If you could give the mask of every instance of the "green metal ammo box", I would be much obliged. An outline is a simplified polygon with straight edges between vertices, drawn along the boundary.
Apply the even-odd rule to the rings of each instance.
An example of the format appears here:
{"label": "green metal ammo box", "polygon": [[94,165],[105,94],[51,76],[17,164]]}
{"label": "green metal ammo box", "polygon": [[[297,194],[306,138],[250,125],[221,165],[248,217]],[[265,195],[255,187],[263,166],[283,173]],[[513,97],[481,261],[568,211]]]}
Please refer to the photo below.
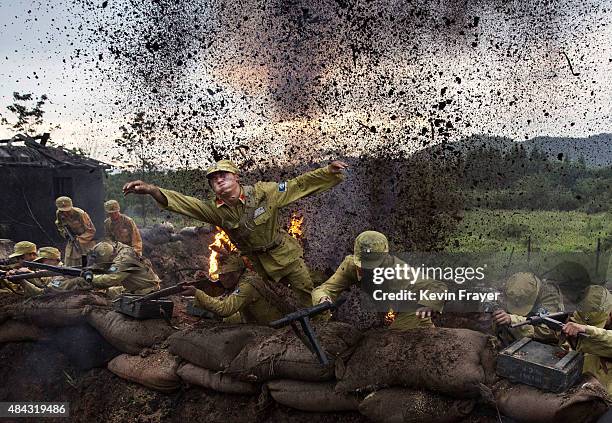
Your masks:
{"label": "green metal ammo box", "polygon": [[171,300],[163,299],[157,299],[134,302],[130,301],[141,297],[137,295],[123,295],[114,301],[114,310],[121,313],[140,320],[145,319],[158,319],[163,318],[168,320],[172,318],[174,305]]}
{"label": "green metal ammo box", "polygon": [[497,361],[497,374],[512,381],[536,387],[543,390],[555,392],[564,392],[576,383],[581,376],[584,358],[582,354],[575,351],[567,351],[555,345],[544,344],[525,337],[510,345],[499,353]]}

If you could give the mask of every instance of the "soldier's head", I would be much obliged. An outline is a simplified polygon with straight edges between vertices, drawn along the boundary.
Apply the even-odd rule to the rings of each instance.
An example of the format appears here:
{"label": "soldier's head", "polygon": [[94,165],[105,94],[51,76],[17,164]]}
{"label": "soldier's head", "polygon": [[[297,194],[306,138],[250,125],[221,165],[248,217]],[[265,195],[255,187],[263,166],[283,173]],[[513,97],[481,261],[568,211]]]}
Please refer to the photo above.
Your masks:
{"label": "soldier's head", "polygon": [[27,241],[20,241],[14,245],[14,249],[13,253],[8,257],[11,259],[15,259],[19,263],[26,261],[34,261],[37,257],[37,247],[34,243]]}
{"label": "soldier's head", "polygon": [[369,271],[382,265],[382,264],[388,256],[389,250],[389,244],[385,235],[376,231],[364,231],[357,236],[354,243],[354,254],[353,259],[360,275],[363,270]]}
{"label": "soldier's head", "polygon": [[219,281],[225,289],[232,289],[236,286],[246,267],[244,261],[240,255],[233,253],[220,256],[218,271]]}
{"label": "soldier's head", "polygon": [[206,176],[209,184],[217,196],[222,197],[235,193],[240,188],[239,177],[239,170],[233,162],[229,160],[220,160],[212,166],[207,169]]}
{"label": "soldier's head", "polygon": [[39,262],[43,264],[55,265],[56,266],[61,264],[61,253],[57,248],[53,247],[41,247],[37,252],[38,257],[33,261]]}
{"label": "soldier's head", "polygon": [[66,196],[62,196],[57,198],[55,202],[56,204],[57,210],[61,213],[67,213],[73,210],[73,203],[71,198]]}
{"label": "soldier's head", "polygon": [[612,322],[612,296],[607,288],[597,285],[591,285],[586,288],[582,299],[577,306],[577,310],[573,314],[572,319],[578,323],[603,328],[609,328]]}
{"label": "soldier's head", "polygon": [[505,285],[505,296],[507,312],[511,314],[526,316],[534,307],[541,288],[541,281],[533,273],[523,272],[519,272],[510,276]]}
{"label": "soldier's head", "polygon": [[104,270],[108,270],[111,266],[117,254],[117,250],[113,244],[108,242],[100,242],[94,246],[88,255],[88,267],[93,269]]}
{"label": "soldier's head", "polygon": [[114,221],[120,218],[120,206],[117,200],[110,200],[106,202],[105,202],[104,206],[106,214]]}

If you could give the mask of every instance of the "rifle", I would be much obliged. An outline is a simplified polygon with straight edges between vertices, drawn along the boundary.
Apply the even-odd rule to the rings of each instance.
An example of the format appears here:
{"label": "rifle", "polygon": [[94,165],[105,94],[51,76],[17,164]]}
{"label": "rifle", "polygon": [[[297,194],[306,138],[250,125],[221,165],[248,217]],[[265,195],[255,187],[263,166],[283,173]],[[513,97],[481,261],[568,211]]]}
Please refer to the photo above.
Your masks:
{"label": "rifle", "polygon": [[193,281],[184,281],[170,287],[159,290],[146,295],[129,300],[126,304],[131,304],[141,302],[143,302],[156,299],[161,298],[181,292],[184,286],[192,285],[197,286],[203,286],[206,282],[213,283],[207,278],[204,278]]}
{"label": "rifle", "polygon": [[62,226],[64,230],[68,237],[69,241],[73,246],[78,253],[82,256],[84,254],[80,245],[77,238],[70,228],[66,224],[62,224]]}
{"label": "rifle", "polygon": [[[539,325],[543,324],[551,329],[557,331],[561,331],[565,325],[560,320],[565,321],[571,313],[569,312],[561,312],[553,313],[541,312],[533,316],[527,317],[526,321],[514,324],[509,327],[514,328],[519,327],[527,325]],[[589,337],[589,335],[585,333],[579,333],[578,336],[585,337]]]}
{"label": "rifle", "polygon": [[58,274],[57,272],[46,270],[36,272],[28,272],[20,273],[10,276],[5,276],[5,279],[11,282],[36,278],[53,276],[57,276]]}
{"label": "rifle", "polygon": [[[330,364],[326,354],[321,346],[310,322],[310,318],[325,311],[336,309],[346,301],[346,297],[341,297],[334,303],[326,301],[314,306],[308,308],[304,308],[291,313],[280,319],[269,323],[272,328],[279,328],[290,324],[293,330],[298,337],[306,346],[310,351],[316,354],[321,365],[326,366]],[[306,336],[306,338],[300,333],[297,324],[299,320],[302,330]]]}
{"label": "rifle", "polygon": [[87,283],[91,283],[93,279],[93,271],[87,268],[83,269],[79,268],[57,266],[35,262],[23,261],[24,266],[35,269],[39,269],[51,271],[61,275],[77,277],[83,277]]}

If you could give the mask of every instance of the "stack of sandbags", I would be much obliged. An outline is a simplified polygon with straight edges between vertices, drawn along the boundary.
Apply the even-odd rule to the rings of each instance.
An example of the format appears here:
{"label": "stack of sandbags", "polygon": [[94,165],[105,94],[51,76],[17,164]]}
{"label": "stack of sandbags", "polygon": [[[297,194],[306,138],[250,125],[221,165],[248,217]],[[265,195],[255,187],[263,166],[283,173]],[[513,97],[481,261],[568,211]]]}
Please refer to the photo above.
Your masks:
{"label": "stack of sandbags", "polygon": [[490,338],[484,334],[465,329],[426,328],[406,331],[376,330],[370,331],[364,339],[357,347],[344,368],[336,366],[336,375],[339,381],[336,387],[338,392],[370,391],[391,386],[424,389],[458,398],[478,398],[495,379],[495,350]]}
{"label": "stack of sandbags", "polygon": [[103,338],[120,351],[130,354],[138,354],[145,348],[150,348],[163,342],[171,335],[176,332],[167,322],[161,319],[154,319],[138,320],[114,311],[102,309],[93,309],[88,312],[87,317],[87,322],[99,332]]}
{"label": "stack of sandbags", "polygon": [[266,385],[272,398],[277,402],[283,405],[300,410],[314,412],[327,412],[348,411],[357,410],[359,406],[359,401],[358,396],[350,393],[339,393],[335,391],[335,382],[310,382],[291,380],[275,380],[267,383]]}
{"label": "stack of sandbags", "polygon": [[26,321],[40,327],[61,327],[78,325],[84,323],[86,319],[85,312],[89,306],[108,306],[108,301],[103,294],[87,291],[74,291],[69,292],[50,294],[32,298],[26,301],[8,305],[0,309],[0,322],[12,319]]}
{"label": "stack of sandbags", "polygon": [[178,359],[166,350],[159,350],[153,354],[143,357],[136,355],[121,354],[108,363],[108,369],[115,374],[123,379],[129,380],[153,389],[164,392],[171,392],[179,388],[181,381],[176,373],[178,366]]}
{"label": "stack of sandbags", "polygon": [[270,336],[276,331],[269,327],[245,324],[221,324],[202,328],[185,330],[176,333],[168,338],[170,351],[180,357],[187,362],[179,368],[178,374],[185,382],[221,392],[235,394],[254,394],[259,392],[259,387],[253,383],[238,380],[231,375],[222,373],[247,344]]}
{"label": "stack of sandbags", "polygon": [[276,379],[289,379],[314,382],[334,380],[334,363],[342,362],[348,358],[352,349],[362,337],[362,333],[349,324],[337,322],[328,322],[315,325],[315,329],[319,342],[330,359],[330,365],[322,366],[316,357],[293,332],[291,328],[286,328],[279,330],[270,336],[258,338],[247,344],[233,360],[226,372],[242,380],[260,382]]}

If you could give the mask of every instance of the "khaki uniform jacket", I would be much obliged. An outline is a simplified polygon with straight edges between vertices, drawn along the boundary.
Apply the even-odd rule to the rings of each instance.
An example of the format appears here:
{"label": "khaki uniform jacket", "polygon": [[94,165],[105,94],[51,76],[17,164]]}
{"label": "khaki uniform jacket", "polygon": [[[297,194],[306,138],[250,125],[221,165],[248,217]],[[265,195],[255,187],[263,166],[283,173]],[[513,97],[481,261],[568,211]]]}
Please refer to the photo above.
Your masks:
{"label": "khaki uniform jacket", "polygon": [[240,278],[237,289],[227,296],[219,297],[212,297],[197,289],[194,306],[208,310],[222,317],[229,317],[239,312],[244,323],[267,324],[272,321],[279,319],[283,316],[280,311],[266,301],[257,290],[249,281],[254,278],[260,277],[253,272],[248,272]]}
{"label": "khaki uniform jacket", "polygon": [[279,221],[279,209],[288,205],[306,196],[323,192],[332,188],[343,180],[343,175],[330,172],[326,166],[307,173],[285,182],[259,182],[252,186],[243,186],[243,194],[239,203],[232,207],[215,198],[204,201],[169,190],[161,189],[168,202],[166,209],[215,225],[223,229],[240,251],[255,263],[259,263],[269,278],[277,282],[285,276],[290,265],[303,256],[303,251],[299,243],[284,230]]}
{"label": "khaki uniform jacket", "polygon": [[589,373],[596,377],[599,381],[607,390],[610,395],[612,395],[612,330],[605,329],[586,325],[586,333],[590,336],[586,338],[579,337],[576,350],[585,353],[583,369],[583,373]]}
{"label": "khaki uniform jacket", "polygon": [[[118,253],[109,269],[107,274],[95,274],[92,283],[95,288],[104,289],[114,287],[124,287],[126,292],[137,294],[147,294],[159,289],[160,280],[150,267],[148,263],[129,246],[117,242]],[[78,280],[83,278],[73,278]]]}
{"label": "khaki uniform jacket", "polygon": [[[542,280],[542,285],[534,306],[528,315],[534,315],[541,309],[545,309],[550,313],[560,312],[564,311],[563,297],[559,288],[556,284]],[[528,337],[543,341],[555,342],[558,338],[554,331],[545,325],[532,326],[526,325],[518,328],[509,329],[517,340],[524,337]],[[510,314],[511,324],[519,323],[525,321],[528,316]]]}
{"label": "khaki uniform jacket", "polygon": [[[60,212],[56,210],[56,219],[55,223],[61,236],[68,240],[68,235],[64,227],[64,225],[70,228],[70,229],[77,239],[84,254],[88,252],[94,247],[95,243],[93,239],[95,235],[96,230],[87,212],[79,208],[74,207],[72,211],[66,216],[60,216]],[[77,259],[80,261],[81,257],[70,241],[66,244],[65,259],[67,264],[73,264],[69,262]]]}
{"label": "khaki uniform jacket", "polygon": [[133,219],[121,213],[119,218],[117,221],[113,221],[110,217],[105,219],[105,239],[112,242],[113,241],[120,242],[130,246],[140,255],[142,255],[142,239],[139,231]]}
{"label": "khaki uniform jacket", "polygon": [[[330,297],[334,302],[342,292],[349,289],[351,285],[360,283],[358,278],[357,269],[354,263],[354,257],[350,255],[345,258],[332,277],[312,291],[312,297],[314,305],[318,304],[321,299],[326,296]],[[443,301],[419,301],[418,305],[416,302],[409,304],[409,309],[401,312],[397,313],[394,321],[391,325],[389,329],[406,330],[421,327],[432,327],[433,323],[430,318],[422,319],[417,317],[415,313],[417,309],[423,306],[429,307],[436,311],[442,311],[443,305]],[[439,282],[431,280],[419,279],[409,288],[413,290],[430,289],[428,290],[444,292],[444,285]],[[397,264],[402,266],[406,263],[394,256],[390,256],[380,267],[395,267]],[[407,283],[407,281],[389,281],[385,283],[397,284],[401,286]]]}

